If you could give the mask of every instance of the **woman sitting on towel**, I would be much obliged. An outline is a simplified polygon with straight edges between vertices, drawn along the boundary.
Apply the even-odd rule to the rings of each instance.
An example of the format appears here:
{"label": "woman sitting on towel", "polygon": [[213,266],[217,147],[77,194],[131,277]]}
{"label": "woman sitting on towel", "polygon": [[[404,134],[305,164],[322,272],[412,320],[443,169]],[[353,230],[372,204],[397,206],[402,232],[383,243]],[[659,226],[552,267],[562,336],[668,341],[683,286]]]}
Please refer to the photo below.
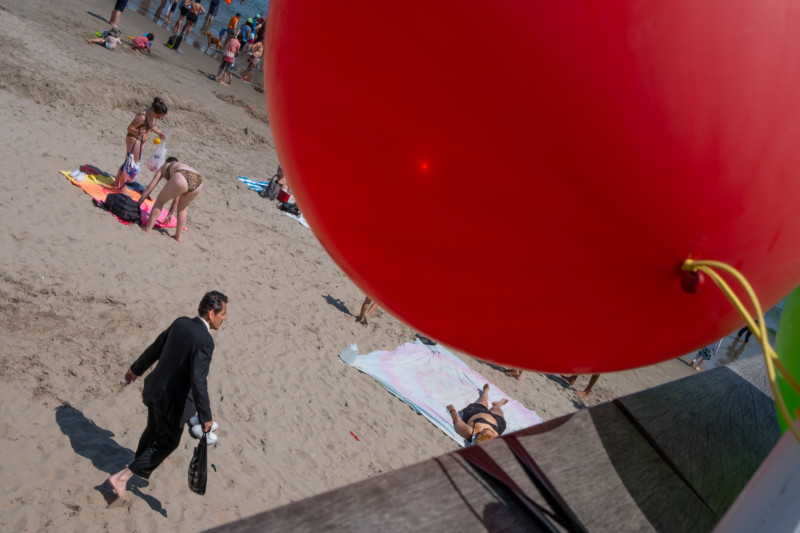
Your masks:
{"label": "woman sitting on towel", "polygon": [[447,408],[452,417],[454,428],[458,434],[473,443],[480,443],[500,436],[506,430],[506,422],[501,407],[507,403],[507,399],[491,403],[493,407],[489,408],[488,399],[489,383],[484,386],[478,402],[469,404],[463,411],[463,418],[451,403]]}
{"label": "woman sitting on towel", "polygon": [[[203,180],[197,171],[187,165],[178,162],[177,158],[169,157],[164,164],[155,174],[151,182],[142,194],[137,204],[141,205],[162,178],[166,179],[166,184],[157,197],[155,201],[144,232],[149,233],[158,219],[165,204],[170,201],[174,202],[169,214],[177,209],[177,223],[176,232],[174,237],[176,241],[180,242],[183,229],[186,222],[188,205],[198,196],[202,188]],[[174,206],[177,201],[177,208]]]}

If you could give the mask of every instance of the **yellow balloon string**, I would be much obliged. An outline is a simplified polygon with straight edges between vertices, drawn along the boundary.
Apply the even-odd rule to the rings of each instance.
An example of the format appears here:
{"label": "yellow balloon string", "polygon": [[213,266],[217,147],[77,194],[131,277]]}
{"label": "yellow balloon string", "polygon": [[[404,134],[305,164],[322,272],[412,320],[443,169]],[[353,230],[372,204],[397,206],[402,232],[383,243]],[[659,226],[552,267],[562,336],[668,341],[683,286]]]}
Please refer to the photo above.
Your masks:
{"label": "yellow balloon string", "polygon": [[[800,443],[800,433],[793,423],[793,419],[779,390],[777,383],[776,367],[782,376],[799,395],[800,386],[778,358],[777,354],[769,344],[766,325],[760,304],[752,287],[743,275],[730,265],[722,262],[707,260],[698,260],[686,259],[681,270],[691,272],[701,272],[709,277],[722,291],[745,320],[747,326],[762,346],[768,377],[778,410],[787,422],[788,427]],[[728,284],[715,269],[725,272],[735,278],[743,287],[759,319],[754,319],[747,309]]]}

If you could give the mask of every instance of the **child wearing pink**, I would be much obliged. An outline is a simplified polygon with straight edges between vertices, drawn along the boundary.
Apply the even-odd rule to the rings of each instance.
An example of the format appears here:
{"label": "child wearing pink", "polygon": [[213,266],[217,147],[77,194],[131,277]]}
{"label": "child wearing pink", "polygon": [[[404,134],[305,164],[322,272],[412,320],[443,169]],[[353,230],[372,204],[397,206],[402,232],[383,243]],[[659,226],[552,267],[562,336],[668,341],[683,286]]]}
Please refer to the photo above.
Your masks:
{"label": "child wearing pink", "polygon": [[232,38],[228,43],[221,62],[218,73],[215,79],[222,84],[225,84],[224,77],[227,72],[228,84],[232,83],[232,77],[231,72],[235,59],[238,54],[241,44],[238,39]]}
{"label": "child wearing pink", "polygon": [[151,34],[139,36],[133,39],[132,45],[134,49],[140,52],[146,49],[151,54],[150,41],[155,37]]}

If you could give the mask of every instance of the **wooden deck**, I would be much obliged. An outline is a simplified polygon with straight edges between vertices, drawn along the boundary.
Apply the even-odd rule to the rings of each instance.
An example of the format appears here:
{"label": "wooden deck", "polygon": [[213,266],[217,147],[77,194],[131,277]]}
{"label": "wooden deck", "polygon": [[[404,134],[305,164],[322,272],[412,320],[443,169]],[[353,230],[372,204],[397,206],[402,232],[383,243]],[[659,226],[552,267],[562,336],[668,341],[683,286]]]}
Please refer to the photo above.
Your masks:
{"label": "wooden deck", "polygon": [[[547,422],[513,434],[522,448],[527,451],[585,530],[601,532],[652,531],[673,532],[711,532],[781,436],[761,359],[750,358],[727,367],[717,368]],[[461,450],[222,526],[212,531],[258,532],[263,531],[311,532],[328,531],[359,531],[514,532],[548,530],[548,526],[537,521],[521,497],[468,461],[469,457],[495,463],[509,476],[511,487],[540,505],[545,515],[555,506],[542,495],[509,446],[514,443],[506,436],[479,447]],[[551,530],[568,531],[557,524]]]}

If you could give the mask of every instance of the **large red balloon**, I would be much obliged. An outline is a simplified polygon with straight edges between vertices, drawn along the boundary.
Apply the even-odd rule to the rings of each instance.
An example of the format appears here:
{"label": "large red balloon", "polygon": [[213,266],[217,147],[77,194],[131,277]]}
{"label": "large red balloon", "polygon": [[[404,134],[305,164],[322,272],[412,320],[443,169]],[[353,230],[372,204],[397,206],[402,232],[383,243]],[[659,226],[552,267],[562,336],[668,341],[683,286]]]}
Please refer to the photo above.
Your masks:
{"label": "large red balloon", "polygon": [[688,257],[729,262],[749,278],[767,308],[800,283],[800,8],[795,1],[705,0],[498,2],[447,0],[409,2],[274,0],[270,4],[266,81],[267,104],[276,147],[300,206],[321,242],[350,277],[379,303],[423,333],[483,359],[542,371],[582,373],[612,371],[650,364],[694,350],[732,331],[744,322],[719,291],[708,284],[699,295],[681,291],[679,266]]}

